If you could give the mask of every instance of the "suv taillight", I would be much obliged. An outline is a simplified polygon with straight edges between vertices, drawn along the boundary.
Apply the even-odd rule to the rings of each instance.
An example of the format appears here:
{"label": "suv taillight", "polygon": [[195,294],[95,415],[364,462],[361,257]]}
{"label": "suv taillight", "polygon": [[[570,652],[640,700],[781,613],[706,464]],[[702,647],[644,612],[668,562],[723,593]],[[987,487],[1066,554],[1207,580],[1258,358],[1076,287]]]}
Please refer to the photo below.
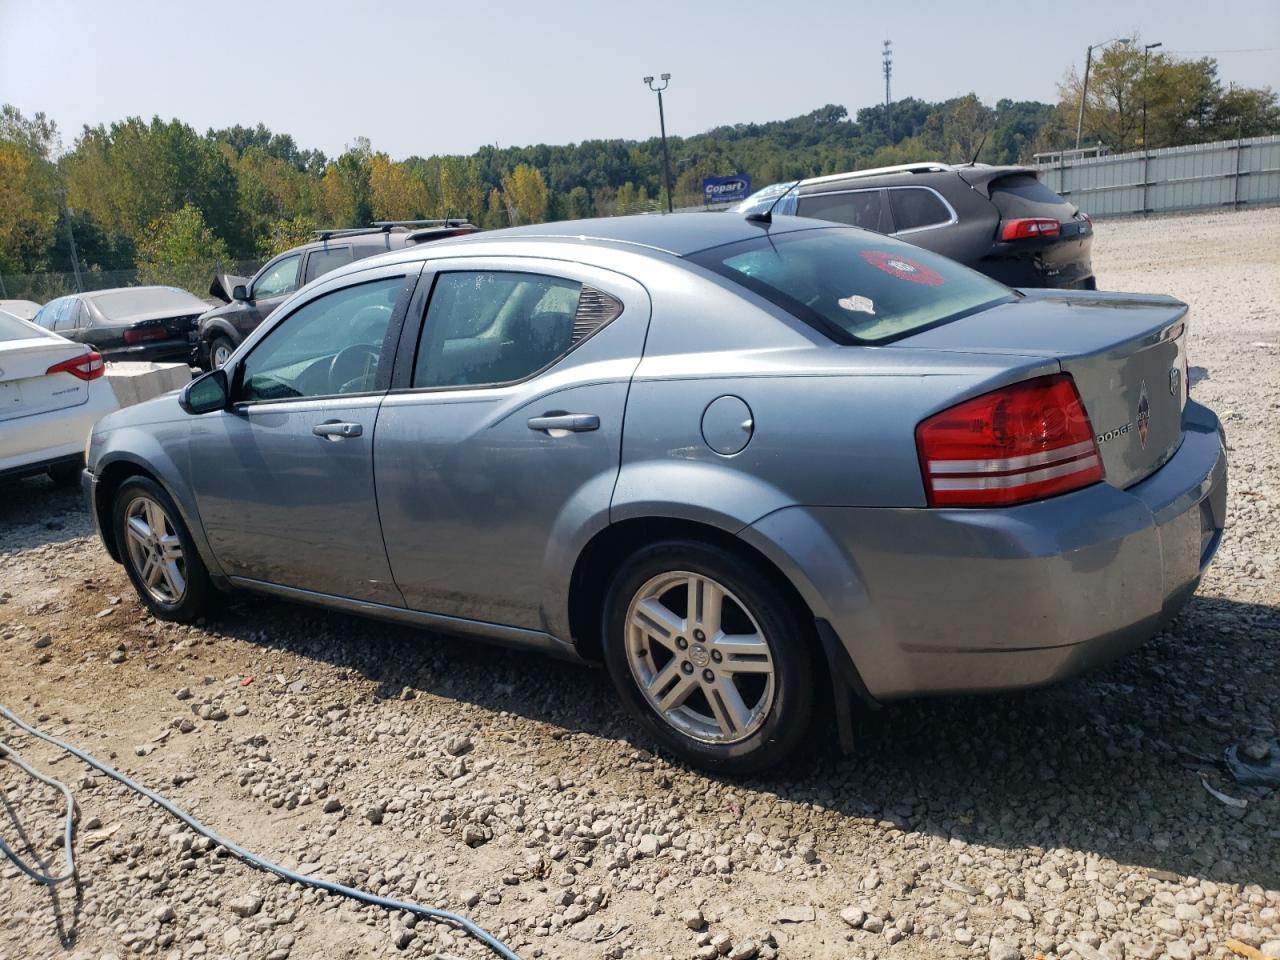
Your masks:
{"label": "suv taillight", "polygon": [[1060,236],[1062,226],[1058,220],[1051,218],[1021,218],[1004,221],[1001,228],[1001,240],[1006,241]]}
{"label": "suv taillight", "polygon": [[101,354],[93,350],[80,356],[74,357],[49,367],[46,371],[46,375],[50,375],[63,372],[71,374],[81,380],[91,381],[104,375],[104,363]]}
{"label": "suv taillight", "polygon": [[1103,480],[1104,471],[1092,427],[1070,374],[1055,374],[1026,381],[965,401],[924,421],[916,427],[916,440],[928,503],[935,507],[986,507],[1010,505],[1064,493]]}

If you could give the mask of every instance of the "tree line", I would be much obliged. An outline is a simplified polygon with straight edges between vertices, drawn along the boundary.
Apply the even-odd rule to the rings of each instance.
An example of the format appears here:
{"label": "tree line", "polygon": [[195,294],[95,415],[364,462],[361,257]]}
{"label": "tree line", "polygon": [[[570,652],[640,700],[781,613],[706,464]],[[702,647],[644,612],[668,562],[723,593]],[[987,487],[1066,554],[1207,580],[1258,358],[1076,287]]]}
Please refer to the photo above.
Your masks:
{"label": "tree line", "polygon": [[[56,125],[41,112],[29,117],[7,104],[0,111],[0,274],[69,270],[73,243],[81,272],[139,269],[142,279],[163,277],[166,265],[263,258],[304,241],[318,228],[356,226],[375,220],[467,217],[482,227],[610,215],[666,207],[660,140],[587,140],[576,144],[481,148],[469,156],[441,155],[394,160],[361,137],[335,157],[300,147],[289,134],[241,125],[199,133],[181,120],[132,118],[85,128],[64,153]],[[910,161],[1014,163],[1073,144],[1082,83],[1074,70],[1061,81],[1057,104],[1003,99],[990,107],[971,94],[936,103],[911,98],[862,108],[851,118],[845,107],[832,104],[791,119],[719,127],[691,137],[670,137],[674,205],[698,205],[703,177],[749,173],[755,185]],[[1280,107],[1272,90],[1223,86],[1213,58],[1189,60],[1162,53],[1144,55],[1139,40],[1106,48],[1093,65],[1084,112],[1084,142],[1120,151],[1142,147],[1142,112],[1150,148],[1280,132]]]}

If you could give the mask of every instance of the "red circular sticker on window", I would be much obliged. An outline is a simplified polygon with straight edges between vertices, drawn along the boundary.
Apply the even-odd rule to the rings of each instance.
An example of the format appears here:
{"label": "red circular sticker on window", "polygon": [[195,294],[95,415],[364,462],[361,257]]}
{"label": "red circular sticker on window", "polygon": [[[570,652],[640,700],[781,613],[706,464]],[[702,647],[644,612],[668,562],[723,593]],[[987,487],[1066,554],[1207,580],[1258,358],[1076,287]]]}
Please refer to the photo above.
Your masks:
{"label": "red circular sticker on window", "polygon": [[926,266],[900,254],[881,251],[863,251],[861,255],[866,262],[886,273],[903,280],[930,286],[939,286],[945,281],[942,275]]}

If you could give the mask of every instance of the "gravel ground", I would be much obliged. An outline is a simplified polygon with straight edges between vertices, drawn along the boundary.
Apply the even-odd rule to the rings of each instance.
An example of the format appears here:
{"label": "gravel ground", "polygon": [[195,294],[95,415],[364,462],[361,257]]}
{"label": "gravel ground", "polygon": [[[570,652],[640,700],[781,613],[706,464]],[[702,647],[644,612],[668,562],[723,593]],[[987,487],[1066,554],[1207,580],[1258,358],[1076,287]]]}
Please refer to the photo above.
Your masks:
{"label": "gravel ground", "polygon": [[[0,703],[162,791],[228,836],[284,864],[364,888],[468,913],[530,958],[1033,958],[1227,957],[1280,957],[1280,792],[1257,798],[1219,770],[1194,764],[1241,740],[1260,753],[1280,732],[1280,209],[1099,224],[1094,260],[1106,288],[1171,292],[1192,304],[1192,393],[1224,415],[1231,443],[1230,515],[1222,548],[1197,597],[1173,626],[1128,658],[1070,683],[1032,693],[900,703],[865,718],[857,756],[819,750],[764,779],[721,781],[667,762],[620,716],[603,672],[255,598],[235,599],[213,621],[188,629],[151,620],[97,542],[78,495],[35,479],[0,488]],[[76,790],[81,813],[77,845],[83,888],[49,894],[0,860],[0,957],[483,957],[489,954],[445,927],[324,896],[243,866],[112,782],[0,723],[0,737]],[[0,762],[0,834],[14,844],[24,835],[54,868],[62,814],[56,794]],[[1242,801],[1228,806],[1204,784]]]}

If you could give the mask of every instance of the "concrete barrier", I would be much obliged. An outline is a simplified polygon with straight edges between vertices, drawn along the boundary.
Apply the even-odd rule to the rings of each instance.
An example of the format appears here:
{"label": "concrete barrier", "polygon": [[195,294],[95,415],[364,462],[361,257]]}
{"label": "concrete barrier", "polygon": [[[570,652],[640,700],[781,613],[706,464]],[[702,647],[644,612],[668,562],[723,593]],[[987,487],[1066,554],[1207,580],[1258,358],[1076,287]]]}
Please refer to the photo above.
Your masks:
{"label": "concrete barrier", "polygon": [[184,363],[129,362],[111,362],[106,364],[106,376],[121,407],[133,405],[182,387],[192,379],[192,369]]}

